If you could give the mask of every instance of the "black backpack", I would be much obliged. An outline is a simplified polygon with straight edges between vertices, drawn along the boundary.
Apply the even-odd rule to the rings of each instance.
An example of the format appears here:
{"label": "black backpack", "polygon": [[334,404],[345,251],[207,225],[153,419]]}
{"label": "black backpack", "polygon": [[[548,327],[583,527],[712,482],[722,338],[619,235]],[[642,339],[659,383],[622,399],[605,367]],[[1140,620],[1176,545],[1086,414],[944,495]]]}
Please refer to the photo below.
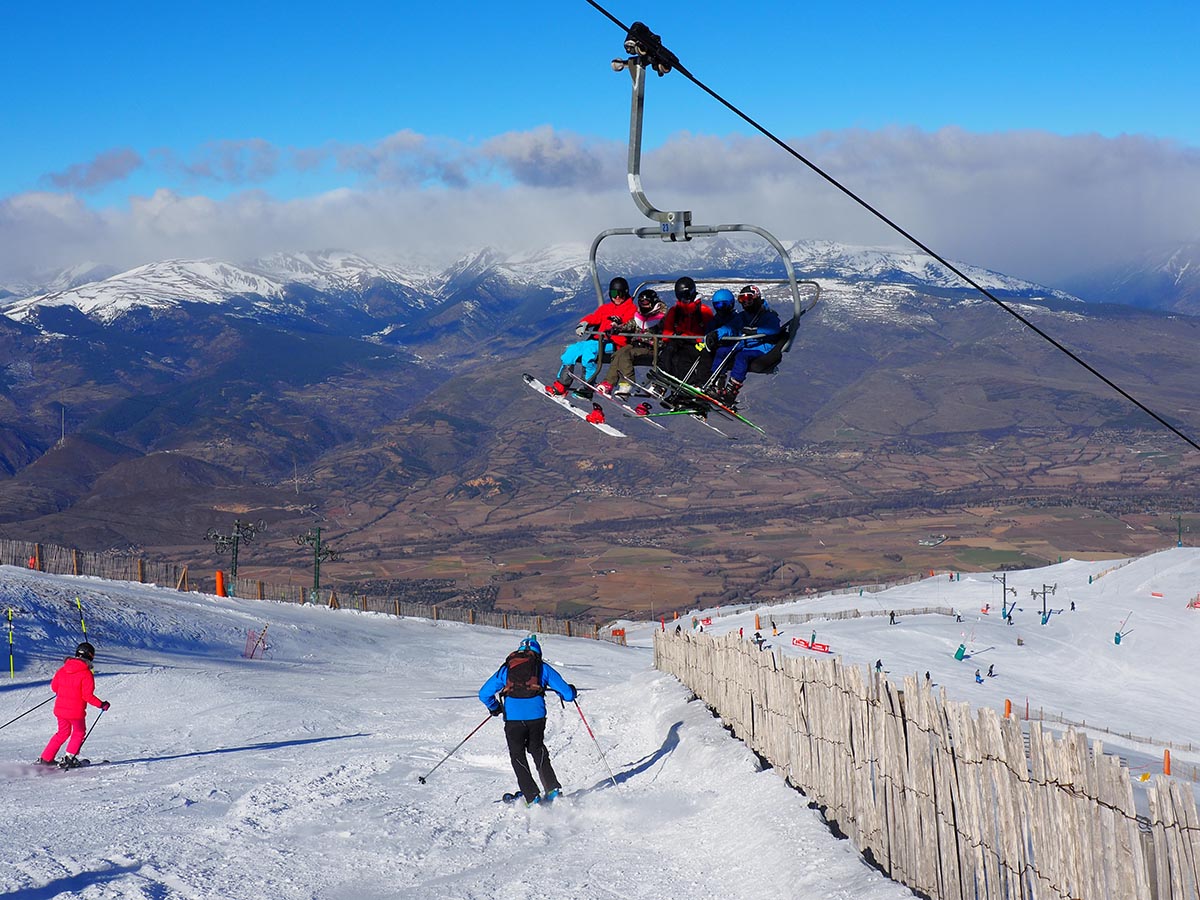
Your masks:
{"label": "black backpack", "polygon": [[542,673],[542,660],[540,655],[531,650],[517,650],[510,654],[505,660],[506,674],[506,683],[501,692],[503,696],[521,699],[527,699],[542,695],[544,691],[541,681]]}

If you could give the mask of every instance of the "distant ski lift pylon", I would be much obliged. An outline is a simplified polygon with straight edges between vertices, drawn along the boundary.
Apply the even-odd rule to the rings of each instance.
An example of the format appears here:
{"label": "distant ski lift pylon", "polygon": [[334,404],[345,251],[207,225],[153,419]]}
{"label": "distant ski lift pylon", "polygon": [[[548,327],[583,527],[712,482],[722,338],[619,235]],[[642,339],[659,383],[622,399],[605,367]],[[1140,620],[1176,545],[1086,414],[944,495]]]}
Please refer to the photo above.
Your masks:
{"label": "distant ski lift pylon", "polygon": [[[797,279],[791,259],[778,239],[763,227],[747,224],[697,225],[692,223],[692,212],[688,210],[665,211],[657,208],[648,200],[642,186],[640,169],[646,75],[650,69],[662,76],[678,66],[678,60],[642,22],[634,22],[624,43],[629,58],[612,60],[612,68],[616,71],[628,70],[632,79],[632,90],[628,158],[628,186],[635,205],[647,217],[658,224],[651,226],[605,229],[593,240],[589,254],[589,267],[599,306],[608,301],[607,293],[602,287],[597,264],[597,249],[606,238],[619,235],[687,242],[695,236],[710,236],[726,233],[750,233],[765,239],[779,254],[787,279],[746,278],[747,281],[787,284],[793,304],[793,314],[786,324],[787,332],[781,351],[790,351],[801,317],[819,301],[820,287],[816,281]],[[724,280],[731,283],[740,279],[735,276]]]}

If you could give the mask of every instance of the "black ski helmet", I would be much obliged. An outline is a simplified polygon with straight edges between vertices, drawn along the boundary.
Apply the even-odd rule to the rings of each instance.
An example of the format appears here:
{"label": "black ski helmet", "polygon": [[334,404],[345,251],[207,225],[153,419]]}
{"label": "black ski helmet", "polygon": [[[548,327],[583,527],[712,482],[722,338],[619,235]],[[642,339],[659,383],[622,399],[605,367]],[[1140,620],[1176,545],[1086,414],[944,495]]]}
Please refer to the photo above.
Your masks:
{"label": "black ski helmet", "polygon": [[695,300],[697,293],[696,282],[689,276],[681,276],[675,283],[674,290],[677,300],[689,303]]}
{"label": "black ski helmet", "polygon": [[74,654],[76,658],[80,658],[90,662],[94,660],[95,654],[95,647],[90,643],[86,641],[78,644]]}
{"label": "black ski helmet", "polygon": [[639,308],[646,310],[650,310],[659,299],[657,292],[649,288],[645,288],[638,294],[637,301]]}
{"label": "black ski helmet", "polygon": [[610,298],[614,298],[618,297],[627,298],[630,296],[630,289],[627,280],[623,277],[617,276],[610,280],[609,289]]}

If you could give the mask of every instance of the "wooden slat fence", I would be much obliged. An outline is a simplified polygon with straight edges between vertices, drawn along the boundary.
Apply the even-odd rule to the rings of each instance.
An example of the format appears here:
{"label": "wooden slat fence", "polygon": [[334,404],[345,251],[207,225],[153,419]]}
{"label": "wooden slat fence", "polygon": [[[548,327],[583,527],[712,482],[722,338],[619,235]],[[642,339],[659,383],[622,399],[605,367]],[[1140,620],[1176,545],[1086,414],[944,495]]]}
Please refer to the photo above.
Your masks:
{"label": "wooden slat fence", "polygon": [[186,567],[174,564],[151,561],[127,554],[84,551],[48,544],[0,539],[0,564],[35,568],[40,571],[56,574],[87,575],[106,579],[158,584],[175,587]]}
{"label": "wooden slat fence", "polygon": [[917,615],[936,615],[955,616],[957,612],[953,608],[937,606],[939,607],[896,608],[892,610],[881,610],[877,609],[865,610],[856,609],[836,610],[800,614],[796,613],[772,614],[768,611],[759,613],[761,620],[773,621],[776,625],[791,624],[804,624],[812,621],[827,620],[842,620],[886,616],[893,611],[897,617]]}
{"label": "wooden slat fence", "polygon": [[1200,822],[1192,789],[1160,775],[1149,786],[1149,817],[1137,816],[1129,769],[1072,729],[1060,738],[1036,722],[1028,722],[1028,750],[1021,720],[949,700],[913,674],[899,687],[881,675],[831,659],[776,656],[730,634],[714,638],[704,633],[655,633],[654,665],[678,678],[723,719],[741,739],[820,808],[828,821],[889,876],[934,900],[1200,900]]}
{"label": "wooden slat fence", "polygon": [[[0,564],[31,568],[52,574],[85,575],[111,580],[130,581],[180,589],[213,592],[213,579],[188,575],[188,566],[149,561],[131,555],[87,552],[48,544],[0,539]],[[339,595],[335,589],[322,590],[318,603],[395,615],[449,621],[547,634],[603,640],[624,645],[627,641],[623,633],[614,635],[611,629],[554,617],[478,611],[470,608],[417,604],[375,596]],[[309,598],[309,589],[295,584],[273,584],[246,578],[236,578],[226,583],[238,597],[303,604]]]}

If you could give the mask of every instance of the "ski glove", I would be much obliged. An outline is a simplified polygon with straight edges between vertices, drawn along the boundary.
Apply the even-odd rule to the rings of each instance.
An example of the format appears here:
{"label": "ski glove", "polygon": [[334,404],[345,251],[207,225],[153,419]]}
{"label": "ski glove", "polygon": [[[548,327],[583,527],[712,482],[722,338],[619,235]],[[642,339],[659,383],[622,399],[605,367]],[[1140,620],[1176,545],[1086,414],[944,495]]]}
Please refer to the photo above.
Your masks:
{"label": "ski glove", "polygon": [[106,711],[110,709],[111,704],[107,701],[103,701],[100,706],[101,711]]}
{"label": "ski glove", "polygon": [[569,683],[568,686],[571,690],[574,695],[577,696],[579,692],[575,685]]}
{"label": "ski glove", "polygon": [[503,709],[502,705],[498,704],[496,706],[488,708],[489,712],[492,716],[498,716],[502,713]]}
{"label": "ski glove", "polygon": [[719,342],[719,336],[718,332],[714,331],[706,334],[703,339],[704,348],[710,350],[714,350],[717,346]]}
{"label": "ski glove", "polygon": [[581,321],[576,327],[575,330],[576,335],[580,336],[584,336],[587,330],[587,323]]}

